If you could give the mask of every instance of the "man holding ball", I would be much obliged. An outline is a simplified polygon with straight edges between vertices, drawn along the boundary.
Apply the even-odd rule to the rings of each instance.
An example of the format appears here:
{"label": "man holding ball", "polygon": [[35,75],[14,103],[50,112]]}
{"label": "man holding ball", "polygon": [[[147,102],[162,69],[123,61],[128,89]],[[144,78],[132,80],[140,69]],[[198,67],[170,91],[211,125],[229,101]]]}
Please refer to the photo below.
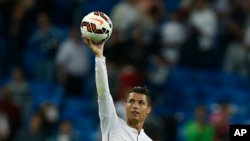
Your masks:
{"label": "man holding ball", "polygon": [[89,47],[95,55],[95,71],[96,83],[98,98],[98,102],[100,123],[102,135],[102,141],[153,141],[144,133],[143,127],[145,120],[147,116],[151,111],[151,102],[150,91],[145,87],[137,86],[131,89],[129,93],[127,94],[126,101],[124,105],[126,112],[126,121],[118,117],[111,94],[109,89],[108,80],[105,57],[103,56],[103,52],[105,41],[97,45],[90,40],[83,37],[83,40]]}

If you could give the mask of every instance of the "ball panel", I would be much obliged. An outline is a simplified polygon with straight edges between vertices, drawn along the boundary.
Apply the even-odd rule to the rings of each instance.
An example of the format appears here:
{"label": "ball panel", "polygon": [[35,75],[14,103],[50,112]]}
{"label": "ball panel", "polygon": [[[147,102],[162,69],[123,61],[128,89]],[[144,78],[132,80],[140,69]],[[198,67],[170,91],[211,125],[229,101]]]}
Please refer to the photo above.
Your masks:
{"label": "ball panel", "polygon": [[92,23],[90,24],[93,32],[96,30],[96,25]]}
{"label": "ball panel", "polygon": [[89,32],[93,32],[89,23],[87,26],[87,31]]}
{"label": "ball panel", "polygon": [[103,31],[101,29],[97,29],[97,31],[96,29],[94,33],[99,34],[103,34]]}

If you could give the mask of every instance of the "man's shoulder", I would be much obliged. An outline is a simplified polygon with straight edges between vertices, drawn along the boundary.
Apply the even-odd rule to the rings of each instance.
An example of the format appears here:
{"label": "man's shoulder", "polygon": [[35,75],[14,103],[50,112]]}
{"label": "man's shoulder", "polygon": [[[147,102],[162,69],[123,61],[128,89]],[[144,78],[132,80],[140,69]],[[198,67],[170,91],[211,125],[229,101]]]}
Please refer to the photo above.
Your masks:
{"label": "man's shoulder", "polygon": [[144,131],[143,129],[142,136],[143,140],[148,141],[152,141],[152,140]]}
{"label": "man's shoulder", "polygon": [[151,138],[146,135],[145,134],[144,140],[147,141],[153,141]]}

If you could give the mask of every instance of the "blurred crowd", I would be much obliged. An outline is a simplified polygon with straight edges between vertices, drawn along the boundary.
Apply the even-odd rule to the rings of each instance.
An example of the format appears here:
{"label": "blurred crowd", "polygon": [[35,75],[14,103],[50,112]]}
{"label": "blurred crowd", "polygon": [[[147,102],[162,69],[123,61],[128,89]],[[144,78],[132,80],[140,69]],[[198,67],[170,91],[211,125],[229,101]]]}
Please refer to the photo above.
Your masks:
{"label": "blurred crowd", "polygon": [[[152,91],[153,105],[156,105],[155,111],[164,111],[169,108],[161,105],[165,98],[175,94],[168,91],[168,84],[174,83],[169,79],[174,69],[188,69],[195,72],[204,71],[211,71],[226,74],[234,74],[249,81],[250,67],[250,0],[109,0],[105,1],[99,0],[0,0],[0,130],[0,141],[65,141],[100,140],[99,136],[98,113],[96,105],[96,93],[94,79],[94,57],[82,41],[79,28],[82,17],[91,11],[98,10],[105,12],[111,19],[113,23],[113,32],[111,37],[106,43],[104,54],[107,58],[107,66],[109,78],[110,91],[114,99],[118,115],[125,119],[124,110],[122,106],[127,92],[135,85],[146,85]],[[230,119],[234,110],[226,99],[221,99],[216,102],[217,106],[211,110],[205,103],[199,102],[186,114],[194,115],[184,119],[182,114],[175,111],[170,114],[153,112],[148,118],[144,128],[154,141],[228,141]],[[83,126],[92,127],[89,118],[94,121],[92,136],[87,138],[88,132]],[[192,97],[177,97],[180,101],[184,100],[192,103]],[[82,120],[81,110],[86,110],[87,120]],[[181,85],[176,89],[182,89]]]}

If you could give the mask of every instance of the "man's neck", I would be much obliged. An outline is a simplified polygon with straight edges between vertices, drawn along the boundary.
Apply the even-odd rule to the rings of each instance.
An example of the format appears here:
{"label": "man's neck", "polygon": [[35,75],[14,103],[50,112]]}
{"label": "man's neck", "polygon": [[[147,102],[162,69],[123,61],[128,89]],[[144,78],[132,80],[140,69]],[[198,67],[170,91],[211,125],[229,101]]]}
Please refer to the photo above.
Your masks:
{"label": "man's neck", "polygon": [[143,123],[145,122],[132,121],[128,121],[127,119],[127,125],[131,127],[131,128],[135,128],[138,132],[138,135],[143,127]]}

